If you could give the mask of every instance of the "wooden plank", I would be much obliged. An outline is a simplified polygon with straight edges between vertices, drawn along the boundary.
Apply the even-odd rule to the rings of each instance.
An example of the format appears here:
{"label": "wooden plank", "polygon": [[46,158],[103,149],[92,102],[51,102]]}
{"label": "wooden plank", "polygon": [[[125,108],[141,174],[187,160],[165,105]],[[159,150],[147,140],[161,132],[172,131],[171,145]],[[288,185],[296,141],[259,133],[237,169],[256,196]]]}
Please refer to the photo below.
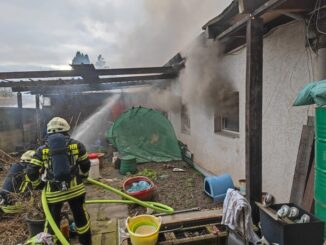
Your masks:
{"label": "wooden plank", "polygon": [[313,126],[314,128],[315,119],[316,118],[312,116],[308,116],[307,122],[307,126]]}
{"label": "wooden plank", "polygon": [[[142,86],[150,84],[153,84],[158,81],[152,80],[143,81],[118,82],[114,83],[92,84],[87,84],[87,86],[79,84],[75,85],[63,86],[41,86],[35,87],[23,86],[11,88],[13,92],[29,91],[33,94],[50,95],[67,94],[72,95],[77,95],[90,92],[96,92],[94,91],[100,92],[107,93],[107,91],[115,89],[122,88],[138,86]],[[169,82],[169,79],[164,81]]]}
{"label": "wooden plank", "polygon": [[2,162],[6,164],[9,164],[14,163],[18,160],[12,157],[4,151],[0,149],[0,162]]}
{"label": "wooden plank", "polygon": [[262,4],[263,4],[268,0],[239,0],[239,4],[243,10],[243,11],[247,13],[251,13]]}
{"label": "wooden plank", "polygon": [[74,66],[75,70],[64,70],[34,71],[12,72],[0,72],[0,79],[15,79],[34,78],[38,78],[61,77],[75,77],[89,75],[101,76],[106,75],[128,75],[145,74],[168,73],[176,73],[176,67],[169,66],[159,67],[151,67],[129,68],[102,69],[90,69],[91,65],[77,65],[79,66]]}
{"label": "wooden plank", "polygon": [[310,126],[304,125],[302,131],[297,157],[295,170],[292,185],[291,195],[290,198],[290,202],[294,203],[301,206],[303,195],[304,197],[304,192],[308,175],[309,165],[311,161],[311,156],[313,152],[314,134],[314,127]]}
{"label": "wooden plank", "polygon": [[19,91],[19,93],[17,93],[17,98],[18,112],[18,116],[17,120],[18,122],[18,126],[21,131],[22,135],[22,141],[23,142],[20,142],[24,144],[25,140],[24,133],[24,125],[23,120],[24,122],[23,115],[23,108],[22,95]]}
{"label": "wooden plank", "polygon": [[39,140],[40,142],[42,135],[42,131],[40,123],[40,112],[41,114],[40,105],[40,96],[41,95],[37,94],[35,96],[35,105],[36,109],[35,111],[36,127],[36,134],[37,140]]}
{"label": "wooden plank", "polygon": [[92,244],[101,245],[102,243],[102,234],[92,234]]}
{"label": "wooden plank", "polygon": [[293,10],[297,9],[301,9],[306,11],[307,12],[313,10],[316,4],[316,0],[309,0],[311,1],[303,0],[288,0],[281,5],[276,8],[277,9]]}
{"label": "wooden plank", "polygon": [[166,216],[162,216],[162,225],[169,225],[177,223],[185,222],[190,221],[194,221],[192,222],[208,219],[214,218],[219,219],[223,218],[222,217],[222,209],[217,209],[219,210],[207,210],[198,212],[194,212],[177,214],[170,215]]}
{"label": "wooden plank", "polygon": [[304,194],[301,207],[307,211],[307,212],[311,212],[313,211],[314,199],[314,187],[315,169],[315,162],[313,161],[310,171],[307,183]]}
{"label": "wooden plank", "polygon": [[259,209],[254,203],[261,201],[262,189],[262,92],[263,86],[262,88],[263,50],[263,19],[253,17],[248,21],[247,28],[247,54],[246,77],[246,160],[246,182],[247,198],[252,208],[252,217],[255,224],[259,223]]}

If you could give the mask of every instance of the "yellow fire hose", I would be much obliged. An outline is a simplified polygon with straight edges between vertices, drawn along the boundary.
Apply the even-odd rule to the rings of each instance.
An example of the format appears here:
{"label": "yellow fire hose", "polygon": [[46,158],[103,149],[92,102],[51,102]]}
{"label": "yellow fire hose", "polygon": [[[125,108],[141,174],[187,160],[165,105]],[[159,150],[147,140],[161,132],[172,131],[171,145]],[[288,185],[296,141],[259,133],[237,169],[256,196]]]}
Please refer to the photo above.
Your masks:
{"label": "yellow fire hose", "polygon": [[[88,204],[109,203],[114,203],[133,204],[135,203],[140,205],[151,209],[169,214],[172,214],[174,211],[174,209],[166,205],[160,203],[152,202],[145,202],[135,198],[116,189],[112,187],[95,180],[88,178],[88,182],[92,184],[113,192],[114,193],[119,195],[129,200],[89,200],[84,203]],[[63,235],[58,227],[55,222],[50,212],[46,198],[45,191],[45,189],[43,189],[42,194],[42,204],[45,215],[47,221],[50,225],[53,231],[58,239],[62,244],[63,245],[69,245],[69,243]]]}
{"label": "yellow fire hose", "polygon": [[148,202],[142,201],[129,195],[118,190],[112,187],[95,180],[88,178],[88,182],[95,185],[103,188],[123,197],[124,198],[129,199],[127,200],[90,200],[85,202],[86,204],[105,203],[118,203],[131,204],[135,203],[148,208],[152,209],[156,211],[163,212],[168,214],[172,214],[174,211],[174,209],[166,205],[160,203],[152,202]]}

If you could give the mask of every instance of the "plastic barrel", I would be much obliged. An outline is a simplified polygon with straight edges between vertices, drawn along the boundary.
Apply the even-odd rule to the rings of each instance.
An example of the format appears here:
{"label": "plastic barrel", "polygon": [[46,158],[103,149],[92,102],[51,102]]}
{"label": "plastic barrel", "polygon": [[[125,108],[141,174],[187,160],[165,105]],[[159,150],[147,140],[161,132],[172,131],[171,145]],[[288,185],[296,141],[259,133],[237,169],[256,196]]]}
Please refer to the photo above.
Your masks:
{"label": "plastic barrel", "polygon": [[[326,108],[322,107],[318,107],[320,108],[316,108],[316,125],[315,130],[316,134],[315,141],[315,154],[316,158],[315,177],[315,181],[314,196],[316,201],[315,204],[315,215],[323,221],[326,222],[326,197],[325,193],[326,189]],[[326,238],[326,226],[324,232],[324,238]]]}
{"label": "plastic barrel", "polygon": [[222,174],[224,175],[216,176],[209,176],[204,179],[204,190],[206,194],[213,198],[214,202],[223,202],[224,199],[226,195],[227,190],[230,188],[234,188],[234,185],[231,176],[228,174]]}
{"label": "plastic barrel", "polygon": [[100,176],[99,167],[99,163],[98,154],[96,153],[91,153],[87,155],[89,156],[88,157],[91,163],[91,166],[89,172],[89,177],[93,179],[98,179]]}
{"label": "plastic barrel", "polygon": [[[319,201],[326,206],[326,170],[324,170],[320,168],[317,166],[315,169],[315,199]],[[326,215],[326,212],[325,213]]]}
{"label": "plastic barrel", "polygon": [[120,172],[122,175],[126,175],[128,173],[134,174],[137,170],[137,167],[136,158],[132,156],[125,156],[121,158],[120,168]]}

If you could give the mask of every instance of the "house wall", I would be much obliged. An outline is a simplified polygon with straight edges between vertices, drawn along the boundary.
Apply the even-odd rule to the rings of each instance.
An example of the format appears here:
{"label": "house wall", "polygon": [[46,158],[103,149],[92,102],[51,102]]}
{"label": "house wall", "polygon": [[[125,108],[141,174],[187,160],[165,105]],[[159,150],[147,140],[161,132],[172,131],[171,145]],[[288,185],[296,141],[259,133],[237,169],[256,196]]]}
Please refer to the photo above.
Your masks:
{"label": "house wall", "polygon": [[[300,88],[306,83],[314,79],[312,68],[316,66],[314,60],[309,54],[305,47],[305,31],[303,22],[293,22],[286,25],[280,26],[264,38],[263,89],[263,190],[275,195],[277,201],[285,201],[289,200],[302,126],[307,121],[308,107],[293,108],[292,104]],[[169,117],[175,129],[178,138],[184,142],[194,154],[194,161],[201,167],[217,175],[227,172],[231,174],[236,185],[238,184],[238,180],[245,177],[245,91],[246,47],[233,54],[226,55],[221,61],[221,71],[226,72],[239,92],[240,133],[238,138],[234,138],[214,133],[214,115],[213,111],[207,113],[193,105],[189,107],[191,126],[191,135],[181,133],[180,113],[169,112]]]}

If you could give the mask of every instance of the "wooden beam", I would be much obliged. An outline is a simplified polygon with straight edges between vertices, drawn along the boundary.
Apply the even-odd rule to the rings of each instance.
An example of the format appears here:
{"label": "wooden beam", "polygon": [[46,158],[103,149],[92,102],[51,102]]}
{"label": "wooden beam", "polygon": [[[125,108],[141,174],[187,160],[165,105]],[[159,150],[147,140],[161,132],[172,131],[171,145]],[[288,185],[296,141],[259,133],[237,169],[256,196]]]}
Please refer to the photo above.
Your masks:
{"label": "wooden beam", "polygon": [[268,11],[278,6],[286,1],[287,0],[269,0],[258,8],[251,14],[249,14],[245,16],[240,20],[233,25],[217,36],[217,39],[220,40],[231,34],[236,31],[237,31],[245,26],[246,23],[254,16],[254,17],[258,17],[262,15]]}
{"label": "wooden beam", "polygon": [[247,13],[251,13],[263,3],[263,4],[268,0],[239,0],[239,5],[240,5],[242,10]]}
{"label": "wooden beam", "polygon": [[314,153],[314,126],[310,126],[304,125],[302,129],[301,137],[297,156],[296,165],[292,185],[291,193],[290,198],[290,202],[296,204],[300,206],[302,205],[303,198],[307,180],[309,175],[309,167],[311,164]]}
{"label": "wooden beam", "polygon": [[178,67],[166,66],[164,67],[152,67],[130,68],[103,69],[97,69],[91,70],[93,69],[79,68],[75,68],[75,70],[64,70],[42,71],[35,71],[13,72],[0,72],[0,79],[11,79],[38,78],[61,77],[81,77],[89,75],[101,76],[110,75],[130,75],[145,74],[168,73],[177,73]]}
{"label": "wooden beam", "polygon": [[[139,76],[128,76],[116,77],[104,78],[96,79],[95,81],[91,81],[87,79],[59,79],[49,80],[27,81],[21,81],[15,82],[11,81],[5,82],[0,82],[0,87],[23,88],[31,87],[48,86],[62,86],[69,85],[88,84],[92,85],[96,84],[130,82],[138,81],[159,80],[170,79],[174,78],[178,75],[174,73],[168,74],[153,75]],[[19,91],[24,91],[23,89]]]}
{"label": "wooden beam", "polygon": [[22,133],[22,139],[23,143],[25,142],[24,135],[23,114],[23,110],[22,95],[19,91],[17,94],[18,116],[18,119],[17,117],[18,122],[18,126]]}
{"label": "wooden beam", "polygon": [[28,87],[24,87],[24,86],[17,88],[12,88],[13,93],[14,92],[25,91],[30,91],[32,95],[33,94],[49,95],[68,94],[80,94],[84,92],[89,92],[104,91],[122,88],[128,87],[141,86],[149,84],[153,84],[156,82],[151,80],[149,81],[139,81],[127,82],[111,83],[86,85],[82,85],[60,86],[48,86]]}
{"label": "wooden beam", "polygon": [[35,109],[36,124],[36,136],[39,141],[41,140],[41,135],[42,135],[40,123],[40,96],[41,95],[37,94],[35,95],[36,111]]}
{"label": "wooden beam", "polygon": [[253,221],[257,224],[259,220],[259,210],[255,203],[261,201],[262,189],[262,96],[263,52],[263,20],[259,17],[251,17],[247,24],[247,34],[246,38],[247,42],[247,54],[246,77],[246,181],[247,198],[251,205]]}
{"label": "wooden beam", "polygon": [[315,170],[315,162],[313,161],[311,165],[307,183],[304,193],[302,201],[302,203],[300,206],[308,212],[313,213],[314,201],[314,188]]}

